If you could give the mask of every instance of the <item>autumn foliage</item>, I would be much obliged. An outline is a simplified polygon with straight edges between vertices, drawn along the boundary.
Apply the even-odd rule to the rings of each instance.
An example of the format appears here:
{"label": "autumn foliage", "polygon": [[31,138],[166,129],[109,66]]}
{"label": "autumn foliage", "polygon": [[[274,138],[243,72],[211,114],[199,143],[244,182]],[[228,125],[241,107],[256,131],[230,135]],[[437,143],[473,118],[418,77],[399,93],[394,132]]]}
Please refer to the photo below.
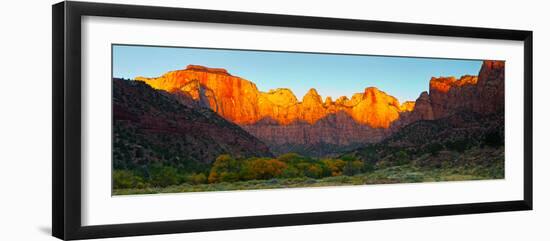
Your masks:
{"label": "autumn foliage", "polygon": [[288,153],[275,158],[252,158],[240,160],[234,158],[229,155],[220,155],[212,165],[208,178],[208,183],[228,182],[252,180],[261,180],[277,178],[295,178],[299,177],[320,178],[332,176],[353,175],[366,171],[365,164],[360,160],[356,160],[352,158],[338,159],[324,159],[320,160],[303,156],[293,153]]}
{"label": "autumn foliage", "polygon": [[114,170],[113,179],[113,184],[115,189],[138,188],[146,188],[165,187],[184,184],[191,185],[197,185],[211,183],[229,183],[241,181],[295,178],[311,178],[318,179],[327,177],[346,176],[352,176],[357,174],[373,171],[368,168],[371,164],[363,162],[362,160],[347,156],[336,159],[325,158],[321,159],[303,156],[295,153],[288,153],[275,158],[257,157],[242,159],[244,158],[236,158],[228,154],[219,155],[213,163],[203,169],[197,168],[190,169],[185,166],[179,166],[159,163],[129,170]]}

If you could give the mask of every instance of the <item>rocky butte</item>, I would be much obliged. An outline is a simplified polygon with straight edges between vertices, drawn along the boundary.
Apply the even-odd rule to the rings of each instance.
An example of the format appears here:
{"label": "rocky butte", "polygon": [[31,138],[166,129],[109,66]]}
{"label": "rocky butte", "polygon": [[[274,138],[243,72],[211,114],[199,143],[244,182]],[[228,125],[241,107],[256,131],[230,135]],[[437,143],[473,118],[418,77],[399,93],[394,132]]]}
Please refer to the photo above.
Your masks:
{"label": "rocky butte", "polygon": [[432,120],[441,118],[460,111],[471,111],[488,114],[502,110],[504,106],[504,61],[484,61],[478,76],[446,77],[432,78],[429,82],[429,92],[422,92],[417,100],[401,103],[394,97],[374,87],[370,87],[361,92],[353,94],[351,99],[343,96],[334,100],[330,97],[322,98],[313,87],[299,100],[290,89],[280,88],[265,92],[259,91],[255,84],[243,78],[232,75],[225,69],[191,65],[182,70],[171,71],[157,78],[135,77],[154,88],[187,96],[203,107],[209,108],[226,119],[238,125],[268,145],[274,154],[292,151],[320,156],[348,148],[353,148],[358,145],[380,141],[406,125],[419,120]]}

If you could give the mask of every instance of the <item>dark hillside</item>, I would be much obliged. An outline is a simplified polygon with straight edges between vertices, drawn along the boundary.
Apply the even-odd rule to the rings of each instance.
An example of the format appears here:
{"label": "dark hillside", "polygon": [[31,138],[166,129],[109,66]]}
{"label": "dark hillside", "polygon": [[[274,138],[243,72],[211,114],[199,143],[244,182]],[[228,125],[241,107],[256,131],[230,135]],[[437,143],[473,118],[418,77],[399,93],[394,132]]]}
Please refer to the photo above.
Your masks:
{"label": "dark hillside", "polygon": [[186,96],[153,89],[143,82],[118,79],[113,79],[113,164],[115,169],[124,169],[156,163],[180,167],[189,170],[198,169],[211,163],[221,154],[229,154],[236,157],[247,157],[272,156],[267,146],[238,126],[226,120],[209,109],[194,105],[186,104]]}

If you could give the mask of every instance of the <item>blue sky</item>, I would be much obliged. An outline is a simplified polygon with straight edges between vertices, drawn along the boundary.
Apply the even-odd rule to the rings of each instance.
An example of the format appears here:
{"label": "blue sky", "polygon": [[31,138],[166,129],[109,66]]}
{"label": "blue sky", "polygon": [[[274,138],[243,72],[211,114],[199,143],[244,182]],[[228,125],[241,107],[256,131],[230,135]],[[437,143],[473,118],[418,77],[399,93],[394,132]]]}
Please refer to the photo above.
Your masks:
{"label": "blue sky", "polygon": [[333,99],[345,95],[349,97],[354,93],[362,92],[366,87],[374,86],[397,98],[402,102],[406,100],[415,100],[422,91],[427,91],[429,87],[429,79],[433,76],[454,76],[459,77],[466,74],[477,75],[482,64],[481,60],[461,60],[428,58],[394,57],[359,55],[321,54],[260,51],[254,51],[187,48],[113,45],[113,77],[132,79],[137,76],[157,77],[171,70],[183,69],[189,64],[203,65],[208,67],[225,68],[232,74],[246,79],[255,83],[261,92],[276,88],[290,88],[300,100],[310,88],[315,88],[323,98],[330,95]]}

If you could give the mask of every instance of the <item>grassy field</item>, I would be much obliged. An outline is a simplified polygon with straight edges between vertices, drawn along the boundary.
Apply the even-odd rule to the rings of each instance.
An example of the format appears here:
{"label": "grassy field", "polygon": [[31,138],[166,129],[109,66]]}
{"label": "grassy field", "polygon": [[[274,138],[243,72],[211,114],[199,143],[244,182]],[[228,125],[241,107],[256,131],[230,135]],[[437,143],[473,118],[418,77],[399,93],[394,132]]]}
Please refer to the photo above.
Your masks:
{"label": "grassy field", "polygon": [[283,188],[312,187],[374,184],[408,183],[429,182],[456,181],[498,179],[504,179],[504,160],[488,165],[477,165],[443,166],[438,168],[430,167],[421,167],[417,165],[411,164],[376,169],[368,173],[363,173],[352,176],[344,176],[346,175],[318,179],[308,178],[282,178],[266,180],[255,180],[206,184],[199,184],[195,185],[187,184],[176,185],[167,187],[159,188],[152,187],[140,189],[113,189],[113,195],[145,194],[166,193],[195,192],[216,191],[245,190]]}

